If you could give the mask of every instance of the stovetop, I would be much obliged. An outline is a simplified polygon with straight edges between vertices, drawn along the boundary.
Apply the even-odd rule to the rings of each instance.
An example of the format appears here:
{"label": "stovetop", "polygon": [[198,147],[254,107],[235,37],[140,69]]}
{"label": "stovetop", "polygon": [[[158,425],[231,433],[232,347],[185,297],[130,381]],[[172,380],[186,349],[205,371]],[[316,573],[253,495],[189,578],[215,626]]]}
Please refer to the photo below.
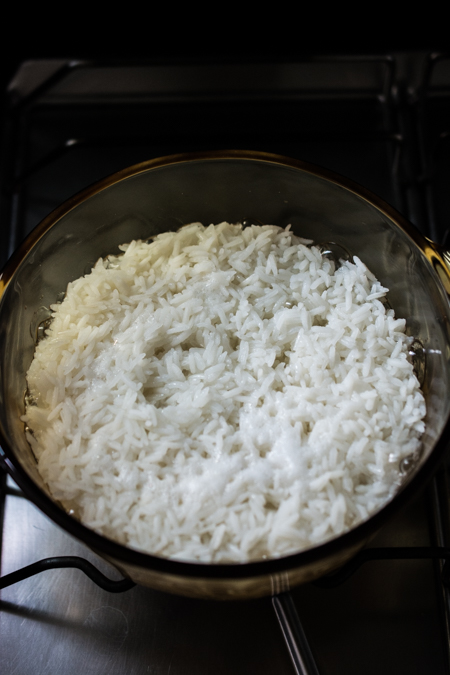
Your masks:
{"label": "stovetop", "polygon": [[[121,168],[153,157],[192,150],[244,149],[276,152],[328,167],[368,187],[398,209],[426,235],[446,246],[450,207],[449,172],[450,57],[415,53],[380,56],[322,57],[280,63],[122,62],[34,61],[23,64],[9,87],[1,181],[0,267],[24,237],[50,210],[85,186]],[[223,603],[182,598],[139,587],[114,596],[96,586],[78,570],[52,569],[0,591],[0,671],[12,675],[121,674],[294,673],[270,599]],[[441,578],[442,563],[419,559],[369,561],[338,587],[325,589],[311,583],[291,591],[321,675],[449,673],[448,594]],[[2,472],[1,533],[2,575],[49,556],[78,555],[88,559],[111,578],[121,578],[117,571],[46,518]],[[430,487],[407,509],[390,522],[371,543],[372,547],[449,545],[447,471],[445,464]]]}

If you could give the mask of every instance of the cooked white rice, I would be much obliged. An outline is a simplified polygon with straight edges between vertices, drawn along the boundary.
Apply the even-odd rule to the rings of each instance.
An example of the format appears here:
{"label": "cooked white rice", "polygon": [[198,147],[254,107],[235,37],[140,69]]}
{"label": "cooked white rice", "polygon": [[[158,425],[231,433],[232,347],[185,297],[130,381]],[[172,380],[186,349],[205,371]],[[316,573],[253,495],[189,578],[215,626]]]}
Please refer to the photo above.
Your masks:
{"label": "cooked white rice", "polygon": [[313,546],[342,533],[369,516],[391,498],[400,482],[399,462],[419,450],[426,405],[407,355],[409,342],[404,324],[383,301],[387,291],[357,257],[337,267],[317,248],[276,226],[202,225],[196,222],[175,233],[160,234],[152,243],[135,241],[121,247],[125,254],[98,261],[91,273],[69,284],[64,301],[52,307],[54,318],[45,338],[38,345],[27,379],[33,401],[23,418],[34,433],[28,435],[42,475],[52,493],[88,527],[131,547],[170,558],[209,561],[238,561],[278,556]]}

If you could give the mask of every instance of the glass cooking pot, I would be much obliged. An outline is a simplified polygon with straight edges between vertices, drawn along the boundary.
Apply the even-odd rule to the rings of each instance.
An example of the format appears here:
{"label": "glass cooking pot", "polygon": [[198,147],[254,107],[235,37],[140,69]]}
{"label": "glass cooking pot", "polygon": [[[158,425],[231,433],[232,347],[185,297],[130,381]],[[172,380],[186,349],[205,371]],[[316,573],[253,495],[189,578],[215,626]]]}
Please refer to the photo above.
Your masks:
{"label": "glass cooking pot", "polygon": [[[450,356],[449,305],[450,281],[445,252],[424,237],[388,205],[364,189],[328,171],[286,158],[257,152],[229,151],[172,156],[152,160],[126,169],[84,190],[50,214],[27,238],[7,264],[0,278],[0,441],[3,448],[2,462],[22,489],[55,522],[81,540],[139,584],[185,595],[215,598],[254,597],[272,593],[318,577],[338,567],[359,550],[389,516],[417,492],[434,470],[445,448],[450,406]],[[87,528],[63,510],[53,498],[40,476],[20,419],[24,411],[25,377],[33,356],[37,332],[50,314],[49,308],[64,292],[68,282],[88,272],[100,256],[118,253],[118,245],[133,239],[146,239],[166,230],[176,230],[188,222],[241,222],[247,220],[284,226],[290,224],[296,234],[358,255],[389,290],[389,301],[397,316],[406,318],[408,330],[421,344],[417,354],[427,406],[426,430],[420,459],[411,468],[396,496],[372,517],[341,536],[299,553],[264,561],[226,564],[182,562],[153,556],[116,543]]]}

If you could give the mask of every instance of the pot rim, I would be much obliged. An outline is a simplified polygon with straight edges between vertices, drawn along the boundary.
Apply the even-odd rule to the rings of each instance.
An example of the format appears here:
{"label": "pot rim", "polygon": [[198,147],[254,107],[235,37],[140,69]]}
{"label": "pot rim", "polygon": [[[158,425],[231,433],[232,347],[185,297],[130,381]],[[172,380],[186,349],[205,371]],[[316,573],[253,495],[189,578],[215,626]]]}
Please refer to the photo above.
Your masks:
{"label": "pot rim", "polygon": [[[0,423],[0,462],[26,495],[48,516],[58,525],[99,553],[114,559],[121,563],[187,577],[197,578],[234,579],[278,574],[332,557],[344,548],[352,548],[363,545],[376,530],[411,498],[423,486],[436,469],[446,448],[450,427],[450,421],[447,417],[440,437],[424,462],[391,499],[378,511],[348,531],[313,547],[294,553],[264,560],[220,563],[212,562],[186,561],[161,557],[130,548],[95,532],[68,514],[35,483],[17,460]],[[227,150],[176,154],[148,160],[123,169],[87,187],[64,202],[43,219],[30,233],[13,254],[0,274],[0,308],[6,290],[16,271],[41,238],[65,215],[94,195],[116,184],[134,176],[167,166],[188,162],[239,160],[279,165],[309,173],[341,187],[372,205],[404,232],[419,248],[430,263],[446,293],[450,296],[450,273],[445,259],[446,253],[433,242],[427,239],[395,209],[365,187],[332,171],[307,162],[275,154],[255,151]]]}

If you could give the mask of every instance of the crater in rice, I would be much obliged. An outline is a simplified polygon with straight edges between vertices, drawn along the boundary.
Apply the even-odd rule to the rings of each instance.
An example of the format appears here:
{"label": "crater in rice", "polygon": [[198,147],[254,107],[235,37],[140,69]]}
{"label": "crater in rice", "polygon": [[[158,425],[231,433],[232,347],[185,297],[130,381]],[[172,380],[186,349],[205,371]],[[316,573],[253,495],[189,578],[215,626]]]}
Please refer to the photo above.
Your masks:
{"label": "crater in rice", "polygon": [[318,248],[275,226],[210,225],[194,223],[175,233],[160,234],[152,243],[135,242],[122,246],[123,255],[99,260],[90,274],[69,284],[64,301],[52,307],[53,321],[39,345],[27,376],[32,405],[28,405],[23,419],[33,432],[28,434],[41,473],[54,495],[86,525],[129,546],[162,556],[188,560],[229,561],[278,556],[314,545],[343,533],[381,507],[398,488],[401,460],[418,451],[426,405],[407,355],[409,341],[404,324],[383,301],[387,292],[358,258],[337,265]]}

